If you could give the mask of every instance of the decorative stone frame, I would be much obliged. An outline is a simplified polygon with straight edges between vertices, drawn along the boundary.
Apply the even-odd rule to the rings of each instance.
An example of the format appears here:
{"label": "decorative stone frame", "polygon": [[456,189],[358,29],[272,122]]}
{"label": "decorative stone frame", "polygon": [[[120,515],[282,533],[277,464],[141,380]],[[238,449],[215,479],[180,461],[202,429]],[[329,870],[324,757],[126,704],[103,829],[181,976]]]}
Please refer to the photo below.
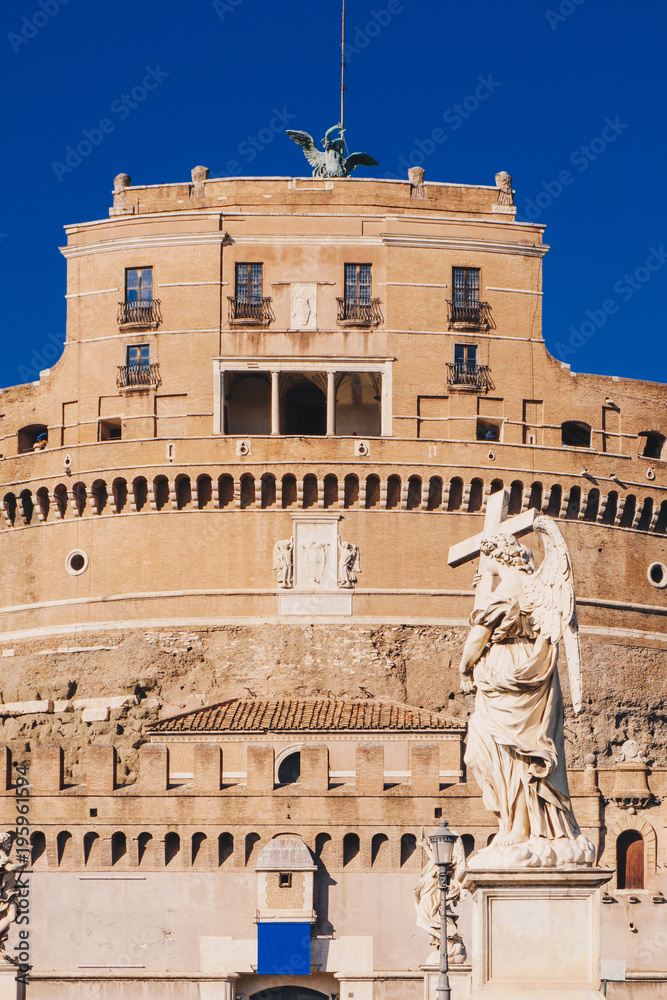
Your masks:
{"label": "decorative stone frame", "polygon": [[[627,830],[634,830],[640,833],[644,842],[644,890],[627,890],[630,891],[653,891],[655,887],[657,860],[657,837],[654,829],[648,821],[636,815],[624,815],[608,825],[608,845],[604,852],[611,868],[616,866],[615,850],[617,841],[620,835]],[[617,872],[614,876],[614,888],[616,888]],[[613,857],[609,858],[613,847]],[[624,893],[626,890],[615,890]]]}
{"label": "decorative stone frame", "polygon": [[[74,549],[67,554],[65,561],[66,572],[72,576],[80,576],[87,570],[89,563],[89,559],[87,553],[80,549]],[[84,561],[83,566],[79,569],[75,569],[72,565],[72,560],[77,556],[81,556]]]}

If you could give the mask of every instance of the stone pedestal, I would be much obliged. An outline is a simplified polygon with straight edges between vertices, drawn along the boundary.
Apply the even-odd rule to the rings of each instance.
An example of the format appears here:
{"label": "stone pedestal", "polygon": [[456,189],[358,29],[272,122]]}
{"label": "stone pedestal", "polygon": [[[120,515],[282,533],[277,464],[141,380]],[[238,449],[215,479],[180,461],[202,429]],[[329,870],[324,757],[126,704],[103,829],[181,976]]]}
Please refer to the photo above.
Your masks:
{"label": "stone pedestal", "polygon": [[[471,969],[469,965],[451,967],[448,973],[451,992],[451,1000],[466,1000],[470,997]],[[437,983],[439,976],[439,968],[437,963],[429,964],[420,967],[424,973],[424,1000],[437,1000],[436,995]]]}
{"label": "stone pedestal", "polygon": [[472,1000],[600,1000],[600,889],[614,874],[609,870],[571,867],[556,869],[509,869],[466,872],[464,882],[473,899],[472,962]]}
{"label": "stone pedestal", "polygon": [[16,978],[18,969],[13,966],[0,966],[0,1000],[17,1000],[24,995],[22,985],[20,988]]}

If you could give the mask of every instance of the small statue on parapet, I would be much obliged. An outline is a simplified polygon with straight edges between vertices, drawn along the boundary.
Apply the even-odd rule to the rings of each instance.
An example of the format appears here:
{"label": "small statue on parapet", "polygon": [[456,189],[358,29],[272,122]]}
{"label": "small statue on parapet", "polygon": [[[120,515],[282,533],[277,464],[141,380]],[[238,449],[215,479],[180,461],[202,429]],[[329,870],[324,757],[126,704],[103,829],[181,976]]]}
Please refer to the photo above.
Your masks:
{"label": "small statue on parapet", "polygon": [[[318,150],[311,135],[303,131],[287,130],[286,134],[303,149],[306,158],[313,168],[313,178],[347,178],[357,166],[378,166],[377,161],[366,153],[354,153],[346,158],[344,154],[344,129],[339,124],[327,130],[326,134],[322,142],[324,151]],[[340,131],[340,137],[336,139],[331,138],[336,131]]]}

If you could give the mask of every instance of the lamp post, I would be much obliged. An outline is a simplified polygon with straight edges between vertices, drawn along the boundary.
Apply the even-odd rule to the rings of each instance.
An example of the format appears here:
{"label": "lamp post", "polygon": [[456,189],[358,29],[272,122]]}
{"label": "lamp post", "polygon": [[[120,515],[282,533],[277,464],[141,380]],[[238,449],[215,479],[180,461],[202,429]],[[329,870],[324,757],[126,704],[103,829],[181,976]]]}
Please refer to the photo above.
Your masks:
{"label": "lamp post", "polygon": [[444,817],[436,832],[428,837],[432,849],[433,859],[439,870],[439,883],[441,892],[440,909],[440,948],[439,975],[436,990],[436,1000],[451,1000],[451,994],[448,973],[447,938],[446,930],[447,926],[447,889],[449,883],[454,846],[458,838],[457,834],[450,830]]}

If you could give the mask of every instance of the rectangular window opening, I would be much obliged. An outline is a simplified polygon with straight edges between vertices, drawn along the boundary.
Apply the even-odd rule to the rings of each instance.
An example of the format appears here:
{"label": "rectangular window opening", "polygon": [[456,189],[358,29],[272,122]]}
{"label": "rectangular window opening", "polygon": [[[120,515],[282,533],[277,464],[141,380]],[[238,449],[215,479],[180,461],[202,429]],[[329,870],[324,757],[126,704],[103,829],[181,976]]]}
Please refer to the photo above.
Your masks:
{"label": "rectangular window opening", "polygon": [[142,268],[126,269],[125,276],[125,299],[126,303],[146,303],[152,301],[153,297],[153,267]]}
{"label": "rectangular window opening", "polygon": [[290,888],[292,885],[292,872],[279,872],[279,888]]}

